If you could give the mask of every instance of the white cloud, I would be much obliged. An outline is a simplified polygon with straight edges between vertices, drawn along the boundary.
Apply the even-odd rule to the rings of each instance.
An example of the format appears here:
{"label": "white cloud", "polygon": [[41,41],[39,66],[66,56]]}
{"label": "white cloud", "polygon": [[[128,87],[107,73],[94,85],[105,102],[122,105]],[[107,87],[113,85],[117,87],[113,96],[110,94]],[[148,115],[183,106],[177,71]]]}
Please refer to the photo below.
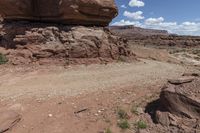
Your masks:
{"label": "white cloud", "polygon": [[142,26],[140,22],[138,21],[131,21],[122,19],[122,20],[119,21],[112,24],[112,25],[117,26],[131,25],[134,25],[140,27]]}
{"label": "white cloud", "polygon": [[142,7],[146,4],[142,1],[140,0],[130,0],[129,5],[129,6],[134,7]]}
{"label": "white cloud", "polygon": [[192,22],[187,22],[179,23],[179,24],[176,22],[165,22],[163,17],[159,17],[161,18],[150,18],[146,19],[144,25],[143,23],[143,27],[148,28],[157,29],[166,30],[170,32],[171,33],[173,33],[183,35],[200,35],[200,23]]}
{"label": "white cloud", "polygon": [[144,19],[144,17],[143,15],[142,17],[143,13],[142,11],[133,12],[125,11],[123,15],[127,17],[128,18],[135,20],[139,20]]}
{"label": "white cloud", "polygon": [[173,32],[177,27],[178,26],[177,22],[165,22],[164,18],[162,17],[158,17],[160,18],[149,18],[145,20],[144,27],[147,28],[157,29],[166,30],[172,33],[173,33]]}
{"label": "white cloud", "polygon": [[122,8],[126,9],[127,8],[126,5],[121,5],[121,9]]}
{"label": "white cloud", "polygon": [[178,25],[175,31],[176,32],[180,34],[187,34],[196,35],[200,35],[200,23],[199,22],[195,23],[197,22],[183,22],[182,24]]}
{"label": "white cloud", "polygon": [[[123,19],[119,21],[112,24],[113,25],[123,26],[124,25],[133,25],[138,27],[147,28],[158,29],[162,30],[166,30],[172,33],[183,35],[199,35],[200,37],[200,18],[196,18],[193,22],[188,21],[180,23],[167,21],[162,17],[156,18],[149,18],[143,21],[139,21],[142,20],[145,18],[142,11],[133,12],[127,11],[126,10],[123,14],[123,16],[127,17],[128,20]],[[144,4],[143,0],[129,0],[129,6],[132,7],[141,7],[145,6],[145,2]],[[127,8],[126,5],[121,5],[121,8]],[[150,15],[154,15],[154,12],[150,12]]]}
{"label": "white cloud", "polygon": [[163,17],[158,17],[160,18],[149,18],[145,20],[145,24],[148,25],[156,25],[161,23],[165,20],[164,19]]}

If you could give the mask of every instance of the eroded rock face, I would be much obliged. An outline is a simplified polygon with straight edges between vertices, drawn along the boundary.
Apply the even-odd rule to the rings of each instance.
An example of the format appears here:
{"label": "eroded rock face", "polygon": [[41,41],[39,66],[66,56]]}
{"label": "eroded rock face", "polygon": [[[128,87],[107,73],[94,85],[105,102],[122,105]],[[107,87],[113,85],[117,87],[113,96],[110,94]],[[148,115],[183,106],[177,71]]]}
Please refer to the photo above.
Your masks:
{"label": "eroded rock face", "polygon": [[154,106],[149,106],[150,112],[149,112],[153,118],[154,122],[160,126],[162,130],[165,130],[165,132],[182,133],[193,133],[200,132],[200,82],[200,78],[198,73],[185,73],[181,78],[168,80],[168,83],[163,87],[160,95],[160,99],[155,101],[150,104]]}
{"label": "eroded rock face", "polygon": [[161,103],[165,108],[165,109],[171,113],[181,117],[185,117],[193,119],[198,118],[200,118],[200,78],[196,78],[190,79],[192,78],[185,77],[185,81],[182,77],[180,80],[175,80],[173,83],[171,79],[169,83],[164,89],[163,89],[160,96],[161,102]]}
{"label": "eroded rock face", "polygon": [[128,46],[125,40],[111,34],[107,29],[98,27],[98,28],[78,26],[73,27],[69,26],[60,26],[56,25],[38,24],[17,23],[13,24],[4,25],[3,29],[4,35],[2,36],[1,47],[6,48],[5,50],[0,52],[3,53],[9,58],[10,63],[15,64],[29,64],[35,62],[56,62],[71,62],[71,60],[74,62],[78,61],[81,65],[83,61],[88,61],[96,63],[95,61],[99,61],[106,60],[108,61],[117,60],[122,56],[129,58],[133,55]]}
{"label": "eroded rock face", "polygon": [[68,24],[73,25],[71,24],[80,25],[90,25],[105,26],[109,24],[113,18],[117,15],[118,11],[116,6],[114,2],[114,0],[0,0],[0,13],[5,19],[6,20],[24,20],[41,21],[52,22]]}

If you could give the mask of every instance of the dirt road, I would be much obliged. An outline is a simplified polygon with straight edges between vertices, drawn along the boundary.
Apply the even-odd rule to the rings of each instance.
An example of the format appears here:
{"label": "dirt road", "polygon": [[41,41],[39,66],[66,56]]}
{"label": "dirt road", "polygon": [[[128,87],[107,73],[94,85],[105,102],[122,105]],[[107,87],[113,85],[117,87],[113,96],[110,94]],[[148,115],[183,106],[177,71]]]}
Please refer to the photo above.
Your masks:
{"label": "dirt road", "polygon": [[[22,120],[13,128],[7,133],[87,133],[98,133],[110,127],[113,132],[118,133],[122,131],[117,127],[116,108],[120,106],[128,105],[128,107],[135,104],[141,105],[139,101],[148,100],[158,92],[163,84],[169,78],[175,78],[180,76],[185,71],[184,67],[174,64],[172,64],[150,60],[141,60],[140,62],[126,63],[116,63],[105,65],[75,66],[67,68],[56,66],[33,68],[23,67],[25,68],[15,67],[16,68],[5,67],[0,70],[0,95],[1,99],[0,104],[1,109],[10,109],[15,111],[22,115]],[[76,115],[74,112],[81,110],[86,108],[86,111]],[[132,133],[132,130],[128,130],[123,133]],[[131,117],[133,122],[139,118]]]}
{"label": "dirt road", "polygon": [[141,62],[133,63],[117,63],[105,65],[78,66],[71,68],[66,69],[62,67],[50,67],[45,69],[33,70],[25,72],[18,71],[12,69],[12,71],[8,69],[4,70],[1,70],[0,85],[0,96],[3,99],[11,99],[28,97],[35,96],[39,97],[63,96],[70,96],[82,93],[89,92],[93,92],[99,90],[105,90],[111,88],[132,86],[138,86],[145,87],[145,85],[151,86],[157,82],[164,82],[168,78],[174,78],[181,75],[184,71],[183,67],[173,64],[164,63],[150,60],[142,60]]}

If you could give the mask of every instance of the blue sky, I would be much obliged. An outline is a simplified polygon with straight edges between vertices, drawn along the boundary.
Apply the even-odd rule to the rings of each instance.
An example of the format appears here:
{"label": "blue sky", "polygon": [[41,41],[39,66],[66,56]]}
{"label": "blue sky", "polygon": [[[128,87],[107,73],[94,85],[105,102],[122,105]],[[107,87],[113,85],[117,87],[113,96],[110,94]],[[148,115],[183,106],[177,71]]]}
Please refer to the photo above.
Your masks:
{"label": "blue sky", "polygon": [[115,18],[111,24],[112,25],[133,25],[145,28],[149,28],[160,29],[168,30],[170,33],[174,33],[186,35],[200,35],[200,0],[115,0],[117,5],[119,9],[119,15]]}

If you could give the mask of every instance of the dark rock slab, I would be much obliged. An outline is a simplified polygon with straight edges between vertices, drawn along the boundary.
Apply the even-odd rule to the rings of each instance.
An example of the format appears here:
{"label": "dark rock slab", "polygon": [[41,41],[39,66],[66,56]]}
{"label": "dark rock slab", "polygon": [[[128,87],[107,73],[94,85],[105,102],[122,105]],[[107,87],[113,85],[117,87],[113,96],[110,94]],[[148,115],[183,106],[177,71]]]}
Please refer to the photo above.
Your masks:
{"label": "dark rock slab", "polygon": [[185,83],[188,83],[193,81],[195,79],[191,77],[181,77],[183,78],[175,79],[170,79],[167,81],[171,84],[178,85]]}

